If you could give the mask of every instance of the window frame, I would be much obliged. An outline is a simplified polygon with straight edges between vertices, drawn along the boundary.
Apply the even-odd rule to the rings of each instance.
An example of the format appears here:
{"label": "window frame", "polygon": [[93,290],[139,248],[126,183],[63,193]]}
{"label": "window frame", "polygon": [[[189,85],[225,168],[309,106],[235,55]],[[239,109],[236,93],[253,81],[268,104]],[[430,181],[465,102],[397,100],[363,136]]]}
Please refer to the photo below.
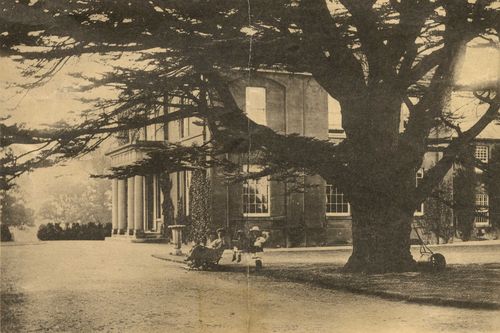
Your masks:
{"label": "window frame", "polygon": [[339,102],[335,99],[329,94],[327,92],[327,114],[328,130],[343,130],[342,123],[342,116],[340,108]]}
{"label": "window frame", "polygon": [[[251,120],[260,125],[267,126],[268,126],[267,115],[267,90],[265,87],[259,86],[246,86],[245,89],[245,115]],[[254,119],[257,117],[252,117],[252,116],[249,112],[252,108],[249,107],[250,103],[249,102],[249,90],[251,90],[252,89],[253,89],[261,91],[263,92],[264,109],[257,109],[259,110],[263,110],[263,117],[264,123],[256,120],[262,120],[260,119]]]}
{"label": "window frame", "polygon": [[[327,217],[336,216],[351,216],[351,212],[350,203],[346,200],[345,203],[347,203],[347,212],[330,212],[328,211],[328,207],[332,205],[339,205],[338,203],[333,204],[329,203],[329,196],[333,196],[337,197],[340,193],[342,198],[342,202],[340,205],[344,203],[344,199],[345,195],[343,192],[339,191],[337,187],[333,184],[326,184],[325,187],[326,200],[325,205],[325,212]],[[331,195],[332,191],[331,189],[335,189],[335,195]],[[328,188],[331,188],[329,192]]]}
{"label": "window frame", "polygon": [[[483,163],[488,163],[489,159],[489,147],[486,145],[477,145],[475,146],[474,155],[475,159],[480,161]],[[484,157],[478,157],[478,155],[482,155],[480,154],[484,154]]]}
{"label": "window frame", "polygon": [[[475,202],[476,210],[479,211],[488,211],[489,209],[489,196],[487,193],[483,192],[477,192],[475,195]],[[478,199],[478,198],[482,198],[483,199]]]}
{"label": "window frame", "polygon": [[[270,196],[271,192],[271,181],[269,176],[265,176],[258,179],[247,179],[242,185],[242,194],[241,198],[243,217],[267,217],[271,216],[271,200]],[[266,183],[266,195],[265,193],[267,199],[265,203],[261,203],[261,205],[266,204],[267,206],[267,212],[262,213],[254,212],[245,212],[245,207],[249,208],[251,203],[245,200],[245,196],[250,198],[249,192],[247,195],[245,192],[246,187],[250,188],[251,184],[250,182],[254,182],[255,184],[261,179],[265,179]],[[249,165],[249,172],[254,172],[259,171],[259,167],[254,165]],[[243,168],[244,171],[248,170],[246,164]]]}

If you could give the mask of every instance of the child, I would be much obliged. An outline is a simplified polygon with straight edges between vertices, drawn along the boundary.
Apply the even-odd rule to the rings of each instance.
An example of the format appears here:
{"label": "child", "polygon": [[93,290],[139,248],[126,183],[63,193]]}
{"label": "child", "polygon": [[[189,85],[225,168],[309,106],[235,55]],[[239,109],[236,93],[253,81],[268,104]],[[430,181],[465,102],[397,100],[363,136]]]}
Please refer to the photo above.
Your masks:
{"label": "child", "polygon": [[238,230],[236,233],[236,238],[235,245],[233,248],[233,254],[232,261],[236,261],[235,260],[239,263],[241,260],[241,252],[247,249],[248,247],[248,239],[245,234],[243,230]]}
{"label": "child", "polygon": [[262,252],[264,243],[266,242],[269,236],[269,232],[261,232],[258,226],[255,226],[250,229],[250,241],[249,252],[253,253]]}

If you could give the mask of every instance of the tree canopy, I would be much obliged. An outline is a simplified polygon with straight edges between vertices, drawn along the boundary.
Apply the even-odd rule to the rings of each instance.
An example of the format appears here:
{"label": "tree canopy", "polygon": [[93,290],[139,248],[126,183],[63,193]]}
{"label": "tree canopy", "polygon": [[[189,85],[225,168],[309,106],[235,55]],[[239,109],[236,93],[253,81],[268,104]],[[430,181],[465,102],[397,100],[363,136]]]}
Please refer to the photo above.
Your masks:
{"label": "tree canopy", "polygon": [[[411,159],[425,148],[422,143],[443,116],[443,107],[452,84],[454,69],[464,45],[475,38],[484,38],[484,43],[496,45],[497,39],[494,35],[497,13],[488,0],[471,3],[464,1],[272,1],[180,1],[130,1],[126,3],[105,0],[101,1],[22,1],[3,4],[1,18],[3,55],[29,61],[24,74],[35,79],[23,87],[41,84],[57,72],[69,58],[86,54],[104,54],[116,58],[134,54],[141,67],[116,67],[102,79],[88,78],[91,87],[107,85],[120,89],[121,95],[117,100],[100,101],[84,115],[86,120],[76,126],[53,128],[46,130],[27,130],[18,125],[2,127],[2,146],[19,143],[47,144],[37,158],[18,165],[4,164],[5,173],[14,175],[25,169],[46,164],[49,156],[71,157],[93,148],[97,138],[109,133],[193,114],[204,116],[216,114],[223,126],[211,126],[212,132],[231,127],[231,136],[240,137],[246,126],[244,119],[236,120],[241,115],[227,89],[226,73],[237,68],[257,69],[270,68],[295,72],[309,72],[343,107],[343,125],[349,141],[361,140],[366,144],[370,135],[388,141],[393,153]],[[328,156],[328,169],[332,171],[331,156],[340,161],[340,150],[301,138],[280,136],[252,125],[266,139],[254,143],[255,148],[266,146],[282,165],[288,159],[291,166],[304,167],[299,160],[284,156],[282,147],[298,140],[307,152],[312,145],[323,151],[315,157]],[[148,114],[168,103],[164,98],[166,94],[181,96],[193,102],[190,108],[184,106],[176,113],[153,119]],[[386,97],[390,91],[398,110],[375,112],[369,104],[357,109],[347,107],[354,101],[358,104],[374,103],[372,96]],[[412,111],[406,131],[398,134],[401,101],[406,102]],[[469,131],[462,141],[474,136],[495,117],[496,101],[477,127]],[[344,163],[338,163],[336,173],[349,172]],[[269,137],[276,136],[277,149],[267,144]],[[415,106],[409,97],[420,97]],[[443,164],[449,165],[449,159],[443,159]],[[423,182],[422,187],[434,185]]]}

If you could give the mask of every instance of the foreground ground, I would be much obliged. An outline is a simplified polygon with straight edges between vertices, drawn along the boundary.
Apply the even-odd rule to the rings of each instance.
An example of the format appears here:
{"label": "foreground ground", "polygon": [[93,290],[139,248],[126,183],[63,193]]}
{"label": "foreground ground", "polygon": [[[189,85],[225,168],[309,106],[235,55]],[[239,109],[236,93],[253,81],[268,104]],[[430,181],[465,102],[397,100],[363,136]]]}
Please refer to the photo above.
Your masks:
{"label": "foreground ground", "polygon": [[[166,245],[133,244],[118,242],[54,242],[1,246],[2,332],[29,332],[34,331],[57,332],[234,332],[470,332],[498,332],[500,325],[500,311],[473,310],[412,304],[352,294],[347,292],[323,289],[308,285],[273,280],[265,277],[231,272],[206,272],[186,271],[178,264],[157,260],[150,255],[167,251]],[[293,259],[293,253],[270,253],[268,262],[285,258]]]}
{"label": "foreground ground", "polygon": [[[437,274],[424,271],[404,273],[364,275],[342,273],[342,267],[350,254],[351,248],[336,248],[332,249],[318,248],[311,248],[307,251],[270,251],[266,256],[267,268],[261,272],[268,277],[291,280],[297,282],[308,282],[314,285],[372,295],[376,295],[390,299],[408,300],[413,302],[460,307],[491,309],[500,310],[500,241],[482,241],[474,242],[458,243],[432,247],[433,251],[441,253],[447,258],[448,265],[446,270]],[[419,247],[412,247],[413,257],[425,261],[427,256],[420,258]]]}

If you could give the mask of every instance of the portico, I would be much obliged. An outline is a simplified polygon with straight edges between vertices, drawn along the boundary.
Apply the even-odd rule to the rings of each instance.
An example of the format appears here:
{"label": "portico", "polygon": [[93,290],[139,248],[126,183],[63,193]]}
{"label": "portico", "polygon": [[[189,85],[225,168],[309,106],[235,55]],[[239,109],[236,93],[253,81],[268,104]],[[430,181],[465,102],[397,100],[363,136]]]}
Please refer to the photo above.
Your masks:
{"label": "portico", "polygon": [[[112,180],[112,237],[117,238],[141,238],[160,234],[163,219],[161,210],[162,194],[158,182],[158,177],[155,175],[132,175],[126,178],[116,178]],[[145,158],[148,147],[144,147],[136,143],[122,146],[106,154],[111,158],[112,167],[117,167],[130,165],[141,159]]]}

